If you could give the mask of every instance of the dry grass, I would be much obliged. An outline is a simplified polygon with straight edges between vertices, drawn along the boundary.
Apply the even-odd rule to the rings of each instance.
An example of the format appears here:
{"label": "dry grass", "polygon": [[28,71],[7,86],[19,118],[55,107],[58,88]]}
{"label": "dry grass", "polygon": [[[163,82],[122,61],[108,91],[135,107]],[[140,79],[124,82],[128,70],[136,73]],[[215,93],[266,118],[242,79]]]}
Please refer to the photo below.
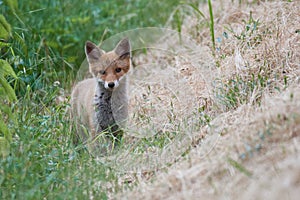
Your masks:
{"label": "dry grass", "polygon": [[[140,139],[132,138],[128,140],[133,144],[126,153],[126,159],[131,170],[122,172],[120,184],[133,183],[137,186],[130,190],[124,186],[124,190],[111,198],[134,199],[211,199],[295,199],[299,196],[300,178],[299,168],[300,164],[299,150],[300,142],[300,109],[299,68],[300,58],[299,13],[300,7],[298,3],[278,2],[264,2],[250,4],[223,2],[213,2],[215,17],[215,30],[217,41],[216,57],[212,57],[210,49],[209,28],[198,29],[204,22],[195,16],[187,15],[182,28],[184,34],[191,34],[197,42],[193,53],[186,55],[162,55],[154,51],[138,58],[134,61],[143,67],[136,68],[136,73],[146,73],[133,76],[145,78],[131,82],[137,90],[131,92],[132,118],[138,133],[145,126],[145,132],[157,133],[176,132],[176,137],[172,138],[168,135],[171,140],[165,148],[154,148],[150,145],[146,152],[135,154],[131,152],[140,145]],[[150,62],[155,66],[166,66],[162,68],[148,67],[142,64]],[[199,9],[206,15],[206,5],[201,4]],[[212,120],[200,123],[204,114]],[[169,86],[162,81],[167,74]],[[178,123],[186,126],[177,128]],[[195,112],[200,107],[202,112]],[[169,71],[171,65],[173,72]]]}

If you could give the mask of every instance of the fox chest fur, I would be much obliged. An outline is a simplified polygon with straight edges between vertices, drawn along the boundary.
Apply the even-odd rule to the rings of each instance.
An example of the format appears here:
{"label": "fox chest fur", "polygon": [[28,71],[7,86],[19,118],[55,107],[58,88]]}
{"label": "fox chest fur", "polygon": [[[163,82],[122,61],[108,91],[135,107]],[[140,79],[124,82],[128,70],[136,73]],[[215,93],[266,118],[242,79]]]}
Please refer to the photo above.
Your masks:
{"label": "fox chest fur", "polygon": [[[89,137],[93,138],[97,136],[101,131],[105,131],[116,132],[119,126],[124,124],[127,118],[128,114],[128,101],[126,87],[126,78],[122,79],[119,87],[113,91],[108,90],[100,83],[94,78],[90,78],[78,83],[74,89],[72,95],[72,111],[73,119],[75,118],[78,135],[85,140]],[[86,135],[85,131],[79,126],[84,126],[90,132],[90,136]]]}
{"label": "fox chest fur", "polygon": [[87,41],[85,49],[90,71],[94,78],[85,79],[77,84],[74,88],[71,95],[71,110],[72,118],[76,125],[76,131],[78,136],[85,141],[92,140],[98,136],[101,132],[109,132],[113,134],[117,132],[120,127],[125,124],[128,114],[127,82],[126,75],[130,67],[130,45],[128,39],[123,39],[116,47],[113,51],[106,53],[94,44]]}

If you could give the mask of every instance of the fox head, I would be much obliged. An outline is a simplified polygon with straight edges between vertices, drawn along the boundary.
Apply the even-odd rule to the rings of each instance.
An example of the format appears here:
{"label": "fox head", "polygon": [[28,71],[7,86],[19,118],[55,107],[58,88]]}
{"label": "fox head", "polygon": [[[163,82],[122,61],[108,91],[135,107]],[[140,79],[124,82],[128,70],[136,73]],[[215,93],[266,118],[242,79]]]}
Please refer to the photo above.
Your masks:
{"label": "fox head", "polygon": [[93,43],[89,41],[86,42],[85,47],[85,52],[89,66],[90,73],[96,78],[97,78],[98,82],[102,83],[106,89],[111,90],[115,89],[119,86],[119,82],[126,74],[130,68],[130,55],[131,49],[129,39],[125,38],[119,42],[115,48],[115,49],[107,53],[101,49]]}

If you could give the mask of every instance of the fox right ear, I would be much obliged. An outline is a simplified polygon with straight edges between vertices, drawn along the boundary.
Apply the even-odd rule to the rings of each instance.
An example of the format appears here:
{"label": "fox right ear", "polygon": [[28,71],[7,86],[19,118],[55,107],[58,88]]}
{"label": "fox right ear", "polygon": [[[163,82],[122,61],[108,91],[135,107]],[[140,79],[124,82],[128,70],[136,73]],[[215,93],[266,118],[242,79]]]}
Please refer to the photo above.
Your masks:
{"label": "fox right ear", "polygon": [[88,40],[85,44],[85,52],[88,62],[91,63],[99,60],[99,59],[103,53],[101,49],[95,44],[89,41]]}
{"label": "fox right ear", "polygon": [[121,40],[117,45],[114,50],[117,55],[118,55],[122,58],[130,58],[131,46],[128,38],[125,38]]}

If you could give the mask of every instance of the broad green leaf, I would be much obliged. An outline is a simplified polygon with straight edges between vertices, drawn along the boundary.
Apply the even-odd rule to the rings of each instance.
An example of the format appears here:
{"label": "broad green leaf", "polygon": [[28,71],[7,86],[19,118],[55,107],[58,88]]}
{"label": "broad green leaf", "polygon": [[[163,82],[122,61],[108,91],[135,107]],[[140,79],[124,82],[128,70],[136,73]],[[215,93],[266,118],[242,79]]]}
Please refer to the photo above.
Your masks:
{"label": "broad green leaf", "polygon": [[0,87],[2,86],[4,89],[10,101],[13,101],[17,99],[15,93],[15,91],[13,89],[4,77],[0,75]]}
{"label": "broad green leaf", "polygon": [[10,45],[9,43],[0,41],[0,48],[7,47],[11,46]]}
{"label": "broad green leaf", "polygon": [[0,76],[4,76],[3,77],[7,75],[13,76],[14,78],[18,78],[17,77],[14,71],[11,66],[7,61],[0,59]]}
{"label": "broad green leaf", "polygon": [[12,142],[12,135],[7,126],[7,125],[4,120],[5,118],[2,116],[8,116],[9,119],[14,121],[15,122],[16,122],[15,118],[10,107],[2,100],[7,98],[11,101],[13,101],[17,99],[15,93],[15,92],[8,82],[5,78],[5,76],[9,75],[15,78],[17,77],[15,73],[9,63],[4,60],[0,60],[0,105],[1,103],[0,112],[0,134],[4,136],[0,136],[0,155],[4,157],[8,155],[9,154],[10,144],[11,140]]}
{"label": "broad green leaf", "polygon": [[11,27],[10,25],[6,20],[4,16],[0,14],[0,39],[6,39],[4,40],[8,39],[9,35],[10,37],[11,31]]}

